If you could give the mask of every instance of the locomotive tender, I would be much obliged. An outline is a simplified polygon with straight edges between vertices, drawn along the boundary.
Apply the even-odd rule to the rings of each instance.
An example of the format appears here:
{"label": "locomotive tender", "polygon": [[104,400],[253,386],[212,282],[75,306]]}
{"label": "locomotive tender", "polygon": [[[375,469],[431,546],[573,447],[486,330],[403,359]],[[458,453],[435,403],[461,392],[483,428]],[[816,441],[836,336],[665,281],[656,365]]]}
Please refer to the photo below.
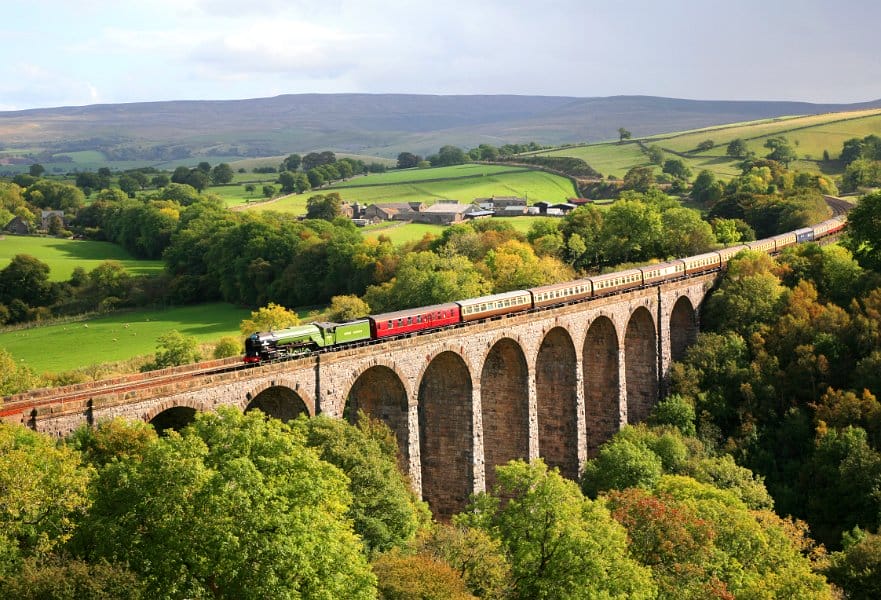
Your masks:
{"label": "locomotive tender", "polygon": [[744,249],[775,254],[789,246],[814,241],[843,230],[846,217],[842,215],[806,228],[698,255],[582,279],[424,307],[419,307],[376,315],[344,323],[318,322],[275,331],[256,332],[246,339],[244,362],[253,363],[287,357],[319,349],[359,342],[378,340],[456,325],[461,323],[604,296],[632,289],[724,268],[730,259]]}

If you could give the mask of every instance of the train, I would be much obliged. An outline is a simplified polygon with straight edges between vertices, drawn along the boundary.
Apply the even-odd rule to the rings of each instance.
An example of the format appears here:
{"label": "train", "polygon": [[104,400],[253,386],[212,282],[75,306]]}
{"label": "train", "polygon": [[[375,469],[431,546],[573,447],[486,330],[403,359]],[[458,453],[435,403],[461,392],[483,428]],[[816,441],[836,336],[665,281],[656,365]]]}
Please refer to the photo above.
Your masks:
{"label": "train", "polygon": [[256,363],[281,359],[322,349],[411,335],[479,320],[592,299],[725,268],[732,257],[745,249],[775,254],[790,246],[815,241],[841,231],[845,225],[846,215],[839,215],[813,226],[697,255],[576,280],[474,298],[374,315],[343,323],[319,322],[273,331],[254,333],[245,340],[244,363]]}

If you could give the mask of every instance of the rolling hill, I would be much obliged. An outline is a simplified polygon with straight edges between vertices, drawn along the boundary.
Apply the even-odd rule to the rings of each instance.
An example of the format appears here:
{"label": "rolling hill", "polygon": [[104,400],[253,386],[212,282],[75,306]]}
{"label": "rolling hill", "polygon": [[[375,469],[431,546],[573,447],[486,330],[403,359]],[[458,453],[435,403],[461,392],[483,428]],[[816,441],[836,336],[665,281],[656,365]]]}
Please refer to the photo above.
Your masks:
{"label": "rolling hill", "polygon": [[531,141],[553,145],[616,139],[618,127],[625,127],[637,137],[789,115],[810,115],[881,107],[881,100],[851,105],[781,102],[706,101],[637,96],[593,98],[526,96],[444,96],[393,94],[306,94],[242,100],[216,101],[176,101],[36,109],[0,113],[0,163],[34,162],[76,165],[78,156],[99,153],[110,163],[135,161],[159,165],[170,161],[214,157],[254,157],[323,150],[391,157],[404,150],[427,155],[446,143],[470,148],[481,143],[501,144]]}

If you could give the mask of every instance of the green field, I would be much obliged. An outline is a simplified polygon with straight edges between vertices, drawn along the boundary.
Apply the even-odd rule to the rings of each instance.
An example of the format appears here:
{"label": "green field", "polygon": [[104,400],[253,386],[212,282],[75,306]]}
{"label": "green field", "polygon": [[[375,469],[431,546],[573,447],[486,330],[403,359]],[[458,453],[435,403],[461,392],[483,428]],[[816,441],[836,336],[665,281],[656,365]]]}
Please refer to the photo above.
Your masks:
{"label": "green field", "polygon": [[48,237],[0,235],[0,268],[5,267],[16,254],[28,254],[50,265],[50,279],[54,281],[66,281],[76,267],[81,267],[88,271],[92,270],[106,260],[119,260],[132,275],[154,274],[163,270],[163,263],[159,261],[135,259],[120,246],[107,242],[63,239]]}
{"label": "green field", "polygon": [[[744,139],[749,149],[761,157],[770,151],[763,146],[769,137],[784,136],[790,141],[800,159],[793,166],[800,170],[818,173],[833,165],[823,165],[821,160],[825,149],[833,160],[839,156],[843,141],[852,138],[861,138],[871,134],[881,135],[881,110],[873,110],[786,117],[716,126],[678,133],[661,134],[641,139],[647,145],[657,145],[666,151],[668,158],[680,158],[696,173],[706,168],[721,178],[727,179],[739,174],[738,161],[726,155],[726,144],[737,138]],[[581,158],[603,175],[623,176],[631,167],[649,165],[646,155],[641,151],[636,139],[622,143],[601,143],[536,153],[540,155],[570,156]],[[704,140],[712,140],[716,146],[710,150],[699,153],[695,152],[697,145]]]}
{"label": "green field", "polygon": [[[387,237],[396,245],[421,240],[427,232],[439,238],[446,226],[416,223],[383,223],[366,228],[363,232],[364,237],[377,239],[381,234]],[[494,217],[492,221],[500,221],[508,223],[518,231],[525,234],[534,222],[547,219],[552,219],[556,217],[524,216],[522,217]]]}
{"label": "green field", "polygon": [[515,196],[526,197],[530,204],[542,200],[554,203],[565,201],[577,194],[569,179],[541,171],[503,166],[470,164],[430,169],[411,169],[359,177],[318,190],[288,197],[271,203],[255,205],[251,210],[272,210],[297,214],[305,214],[305,201],[314,193],[325,193],[337,191],[345,201],[366,204],[389,202],[421,201],[431,203],[439,199],[456,199],[463,203],[472,202],[475,198],[497,196]]}
{"label": "green field", "polygon": [[0,346],[39,373],[63,371],[99,363],[117,361],[155,353],[157,337],[173,329],[196,338],[201,342],[210,342],[226,335],[240,336],[238,328],[240,321],[250,315],[250,311],[222,303],[214,303],[163,310],[141,310],[69,323],[2,332],[0,336]]}

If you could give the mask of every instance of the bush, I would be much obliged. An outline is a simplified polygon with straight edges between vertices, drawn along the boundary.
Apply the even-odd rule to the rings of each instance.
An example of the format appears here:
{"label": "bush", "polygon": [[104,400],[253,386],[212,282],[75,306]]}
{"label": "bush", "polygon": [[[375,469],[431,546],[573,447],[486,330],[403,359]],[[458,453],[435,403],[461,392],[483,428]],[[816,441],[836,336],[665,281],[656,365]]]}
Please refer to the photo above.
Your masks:
{"label": "bush", "polygon": [[243,347],[241,342],[236,337],[226,336],[221,338],[215,346],[213,352],[213,358],[218,359],[241,355],[243,352]]}
{"label": "bush", "polygon": [[372,566],[378,580],[379,597],[383,600],[467,600],[476,598],[470,594],[461,577],[448,565],[424,555],[403,555],[395,550],[379,557]]}

